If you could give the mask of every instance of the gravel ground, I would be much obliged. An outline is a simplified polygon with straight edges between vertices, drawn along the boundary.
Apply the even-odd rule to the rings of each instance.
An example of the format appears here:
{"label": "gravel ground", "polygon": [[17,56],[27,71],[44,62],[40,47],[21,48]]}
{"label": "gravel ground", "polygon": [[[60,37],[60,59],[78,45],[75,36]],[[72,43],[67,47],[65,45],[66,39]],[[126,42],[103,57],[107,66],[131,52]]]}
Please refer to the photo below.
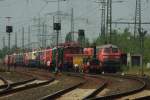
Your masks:
{"label": "gravel ground", "polygon": [[16,82],[18,82],[30,79],[33,77],[25,75],[24,74],[16,73],[17,72],[13,69],[15,68],[10,67],[9,72],[8,69],[6,66],[0,64],[0,76],[1,76],[6,79],[9,83]]}
{"label": "gravel ground", "polygon": [[116,94],[118,91],[118,93],[126,91],[132,89],[136,88],[136,87],[141,85],[142,84],[137,84],[136,81],[128,79],[117,78],[108,76],[101,76],[104,78],[108,80],[108,82],[107,87],[98,94],[97,97],[104,96],[112,94]]}
{"label": "gravel ground", "polygon": [[85,77],[87,81],[86,83],[78,87],[78,88],[71,91],[63,95],[59,98],[56,100],[81,100],[85,97],[90,94],[96,89],[97,89],[99,85],[103,83],[103,80],[99,78]]}
{"label": "gravel ground", "polygon": [[39,99],[44,96],[48,95],[57,91],[61,89],[63,89],[67,87],[78,83],[82,81],[83,79],[76,77],[74,77],[62,75],[58,77],[57,76],[57,80],[53,82],[48,85],[40,87],[27,90],[23,91],[13,94],[3,97],[0,98],[0,100],[35,100]]}
{"label": "gravel ground", "polygon": [[131,100],[135,99],[146,96],[150,96],[150,77],[148,77],[144,79],[146,83],[146,88],[142,91],[139,92],[132,95],[127,96],[117,99],[120,100],[128,100],[126,99],[130,100],[133,99]]}
{"label": "gravel ground", "polygon": [[132,95],[127,96],[117,99],[118,100],[132,100],[137,99],[141,97],[148,96],[150,96],[150,91],[148,90],[144,90],[142,91]]}
{"label": "gravel ground", "polygon": [[18,82],[26,80],[31,79],[31,77],[21,74],[14,72],[0,72],[0,76],[1,76],[7,80],[9,80],[7,81],[11,83],[12,82]]}
{"label": "gravel ground", "polygon": [[43,79],[44,80],[48,80],[53,77],[55,77],[54,74],[53,74],[50,72],[42,69],[32,68],[18,67],[18,69],[17,67],[15,71],[22,74],[31,76],[41,80]]}
{"label": "gravel ground", "polygon": [[4,85],[4,83],[1,79],[0,81],[0,85]]}

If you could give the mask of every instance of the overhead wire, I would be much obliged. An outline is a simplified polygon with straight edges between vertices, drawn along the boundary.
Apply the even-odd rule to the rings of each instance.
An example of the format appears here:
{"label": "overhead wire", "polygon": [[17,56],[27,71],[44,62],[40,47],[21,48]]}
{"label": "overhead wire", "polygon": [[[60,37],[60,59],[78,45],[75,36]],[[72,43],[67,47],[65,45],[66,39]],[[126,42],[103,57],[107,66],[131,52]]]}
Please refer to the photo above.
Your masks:
{"label": "overhead wire", "polygon": [[[9,7],[15,5],[18,1],[22,1],[20,0],[16,0],[3,6],[1,5],[0,7]],[[5,1],[6,0],[2,1],[5,2]]]}

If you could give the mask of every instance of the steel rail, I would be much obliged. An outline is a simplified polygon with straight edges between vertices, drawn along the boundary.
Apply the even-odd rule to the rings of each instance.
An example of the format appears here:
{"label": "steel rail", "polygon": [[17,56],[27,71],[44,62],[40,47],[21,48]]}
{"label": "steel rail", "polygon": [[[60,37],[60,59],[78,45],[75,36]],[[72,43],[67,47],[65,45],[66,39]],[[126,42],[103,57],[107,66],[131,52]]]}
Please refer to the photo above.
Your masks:
{"label": "steel rail", "polygon": [[[84,81],[80,83],[73,86],[71,86],[65,89],[59,91],[47,96],[41,98],[40,100],[49,100],[57,98],[67,93],[68,92],[69,92],[77,88],[77,87],[82,85],[88,81]],[[93,92],[83,98],[83,100],[85,100],[95,96],[98,92],[104,89],[107,84],[107,82],[104,78],[103,80],[104,82],[100,84],[99,85]],[[75,73],[68,72],[64,73],[64,74],[77,77],[84,78],[84,74],[85,76],[86,74]],[[100,77],[94,76],[89,76],[91,75],[87,76],[90,77],[98,78]]]}
{"label": "steel rail", "polygon": [[21,87],[15,88],[11,88],[5,91],[0,91],[0,97],[10,94],[14,93],[25,90],[38,87],[41,86],[49,84],[49,83],[54,81],[56,79],[52,78],[49,80],[47,80],[43,82],[39,83],[37,83],[27,84]]}
{"label": "steel rail", "polygon": [[107,85],[107,81],[105,81],[101,84],[100,84],[98,88],[90,94],[83,98],[83,100],[85,100],[93,97],[97,95],[97,93],[98,93],[104,89]]}
{"label": "steel rail", "polygon": [[1,84],[0,89],[8,87],[7,89],[9,89],[13,87],[18,85],[22,85],[32,81],[36,80],[36,78],[32,78],[32,79],[25,80],[20,82],[10,83],[11,84],[7,83],[9,84],[9,88],[7,85],[2,85]]}
{"label": "steel rail", "polygon": [[64,94],[72,90],[73,90],[78,87],[84,84],[86,81],[82,81],[84,82],[81,82],[75,85],[69,87],[65,89],[63,89],[54,93],[50,95],[48,95],[44,97],[43,97],[39,100],[49,100],[59,97]]}
{"label": "steel rail", "polygon": [[[43,97],[38,100],[49,100],[60,97],[60,96],[65,94],[66,93],[73,90],[78,87],[86,83],[86,80],[83,81],[79,83],[64,89],[58,91],[54,93]],[[72,75],[71,73],[64,73],[69,76],[70,76],[70,75],[75,77],[79,77],[85,79],[80,75],[75,75],[77,74]]]}
{"label": "steel rail", "polygon": [[137,81],[142,84],[141,86],[133,89],[118,93],[114,93],[109,95],[98,97],[88,99],[91,100],[95,100],[108,99],[113,99],[125,96],[138,92],[144,89],[146,85],[145,81],[142,80],[137,77],[133,76],[135,77],[129,76],[125,76],[127,75],[121,76],[123,75],[109,74],[106,74],[102,76],[106,76],[118,77],[122,78],[129,79]]}
{"label": "steel rail", "polygon": [[10,85],[8,81],[2,77],[0,75],[0,79],[4,82],[4,85],[2,85],[1,84],[0,89],[6,90],[10,88]]}

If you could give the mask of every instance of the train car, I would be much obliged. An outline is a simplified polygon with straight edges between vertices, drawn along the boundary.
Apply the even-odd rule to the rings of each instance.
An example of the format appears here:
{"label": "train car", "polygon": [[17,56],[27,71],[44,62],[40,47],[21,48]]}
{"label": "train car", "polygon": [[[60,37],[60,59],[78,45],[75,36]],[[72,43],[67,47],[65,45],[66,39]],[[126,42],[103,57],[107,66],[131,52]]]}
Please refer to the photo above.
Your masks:
{"label": "train car", "polygon": [[49,69],[52,65],[52,49],[46,49],[45,51],[44,49],[44,54],[43,59],[40,60],[43,60],[44,64],[44,66],[47,66],[45,67]]}
{"label": "train car", "polygon": [[42,68],[45,67],[44,57],[45,58],[44,56],[45,50],[41,50],[39,54],[40,67]]}
{"label": "train car", "polygon": [[100,73],[102,71],[102,67],[100,66],[100,62],[98,58],[97,57],[97,52],[96,45],[95,45],[91,48],[85,48],[84,53],[85,54],[90,55],[88,56],[92,56],[90,58],[86,60],[84,65],[85,67],[86,70],[88,67],[89,72],[94,73]]}
{"label": "train car", "polygon": [[4,64],[7,65],[8,65],[8,56],[7,54],[4,58]]}
{"label": "train car", "polygon": [[118,47],[114,45],[110,44],[108,44],[106,45],[100,46],[98,52],[97,57],[100,62],[100,64],[103,68],[104,71],[110,71],[117,72],[115,71],[119,70],[121,58],[121,53]]}
{"label": "train car", "polygon": [[[55,68],[57,67],[55,66],[59,67],[61,66],[58,66],[58,65],[62,64],[63,66],[64,58],[64,48],[63,47],[59,47],[57,48],[53,48],[52,51],[52,57],[51,70],[57,70]],[[57,65],[56,62],[59,64]]]}
{"label": "train car", "polygon": [[16,66],[20,66],[24,65],[23,58],[23,53],[18,53],[20,54],[16,54],[14,58],[15,59],[15,63],[14,63]]}
{"label": "train car", "polygon": [[73,54],[73,66],[75,71],[78,72],[88,72],[86,71],[90,69],[88,67],[90,66],[87,64],[88,62],[92,57],[92,55],[84,54]]}
{"label": "train car", "polygon": [[27,52],[23,54],[23,58],[24,66],[28,66],[29,64],[29,53]]}
{"label": "train car", "polygon": [[12,66],[13,60],[13,55],[11,55],[13,54],[9,55],[9,62],[8,60],[10,66],[11,64]]}
{"label": "train car", "polygon": [[37,50],[35,54],[36,58],[35,59],[36,65],[34,66],[38,67],[42,67],[43,63],[42,58],[44,54],[43,55],[44,51],[40,50],[38,52]]}
{"label": "train car", "polygon": [[28,66],[31,67],[37,67],[36,57],[37,53],[37,51],[31,51],[33,52],[29,52],[29,62]]}
{"label": "train car", "polygon": [[67,65],[68,69],[71,69],[69,70],[73,69],[73,64],[74,66],[73,61],[73,54],[83,54],[83,48],[77,45],[73,45],[75,46],[68,46],[64,47],[64,53],[63,60],[65,65]]}
{"label": "train car", "polygon": [[12,67],[15,63],[15,58],[16,54],[14,53],[10,55],[10,64]]}

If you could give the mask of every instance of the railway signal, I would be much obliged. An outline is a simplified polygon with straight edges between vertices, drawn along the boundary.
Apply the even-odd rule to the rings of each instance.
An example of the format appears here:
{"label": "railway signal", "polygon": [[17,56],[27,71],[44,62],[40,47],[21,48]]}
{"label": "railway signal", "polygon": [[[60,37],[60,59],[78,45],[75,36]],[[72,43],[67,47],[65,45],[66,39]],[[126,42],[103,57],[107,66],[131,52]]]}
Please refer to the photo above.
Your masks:
{"label": "railway signal", "polygon": [[[10,35],[12,34],[9,34],[13,32],[13,26],[9,25],[7,25],[6,28],[6,33],[8,33],[8,54],[10,54]],[[11,17],[6,17],[8,20],[9,23]],[[8,55],[8,64],[10,61],[10,57]],[[9,63],[8,65],[8,71],[9,69]]]}
{"label": "railway signal", "polygon": [[83,48],[85,45],[85,30],[81,29],[79,29],[78,32],[78,41]]}
{"label": "railway signal", "polygon": [[141,52],[140,52],[142,56],[141,63],[142,72],[141,73],[143,77],[144,73],[143,63],[144,49],[144,38],[147,33],[147,31],[142,28],[140,29],[138,29],[139,34],[140,38],[140,46]]}

